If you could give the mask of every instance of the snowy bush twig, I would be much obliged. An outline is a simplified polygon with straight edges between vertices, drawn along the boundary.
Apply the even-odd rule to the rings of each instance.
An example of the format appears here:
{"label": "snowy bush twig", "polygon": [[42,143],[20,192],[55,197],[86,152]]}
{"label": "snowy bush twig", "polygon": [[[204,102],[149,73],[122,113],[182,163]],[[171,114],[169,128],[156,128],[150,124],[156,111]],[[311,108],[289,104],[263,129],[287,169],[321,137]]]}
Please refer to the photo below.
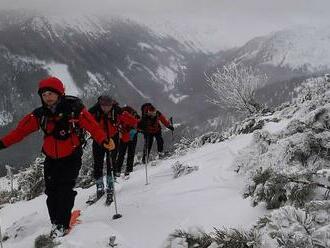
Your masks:
{"label": "snowy bush twig", "polygon": [[252,114],[260,111],[264,109],[263,105],[257,102],[255,95],[255,91],[264,84],[267,78],[266,75],[260,73],[255,69],[251,67],[238,64],[234,62],[230,64],[223,67],[223,70],[218,70],[210,76],[206,74],[206,79],[209,85],[213,90],[217,98],[211,99],[210,98],[210,102],[225,108],[232,109],[239,112],[244,113]]}
{"label": "snowy bush twig", "polygon": [[192,173],[194,171],[198,170],[199,168],[198,166],[194,166],[184,165],[185,164],[178,162],[180,161],[176,161],[172,166],[173,172],[173,177],[175,178]]}

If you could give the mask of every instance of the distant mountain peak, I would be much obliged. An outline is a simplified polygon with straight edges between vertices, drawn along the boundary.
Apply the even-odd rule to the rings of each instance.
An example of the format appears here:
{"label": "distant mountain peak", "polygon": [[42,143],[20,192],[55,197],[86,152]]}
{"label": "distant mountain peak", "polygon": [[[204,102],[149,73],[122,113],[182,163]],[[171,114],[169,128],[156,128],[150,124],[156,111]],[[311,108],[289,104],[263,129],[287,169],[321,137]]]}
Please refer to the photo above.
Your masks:
{"label": "distant mountain peak", "polygon": [[330,31],[329,27],[304,27],[301,26],[276,32],[266,36],[253,39],[240,48],[237,56],[236,57],[237,60],[245,60],[249,61],[253,60],[255,64],[264,65],[270,65],[278,67],[287,68],[293,70],[300,70],[308,72],[322,71],[330,68]]}

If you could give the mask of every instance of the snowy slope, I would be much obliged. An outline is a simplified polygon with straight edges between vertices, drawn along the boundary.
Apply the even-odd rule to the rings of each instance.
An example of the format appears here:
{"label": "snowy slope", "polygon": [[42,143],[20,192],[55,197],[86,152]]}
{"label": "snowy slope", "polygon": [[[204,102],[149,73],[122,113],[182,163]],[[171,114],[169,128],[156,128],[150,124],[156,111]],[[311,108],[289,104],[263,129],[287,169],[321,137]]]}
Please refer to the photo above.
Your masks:
{"label": "snowy slope", "polygon": [[240,48],[235,60],[253,60],[255,63],[263,65],[270,65],[278,67],[286,67],[292,70],[302,70],[308,72],[321,71],[330,67],[330,52],[328,48],[330,44],[330,36],[329,27],[312,27],[300,26],[294,28],[276,32],[266,36],[256,38],[250,41],[244,46]]}
{"label": "snowy slope", "polygon": [[[189,152],[183,156],[162,161],[155,166],[148,168],[149,180],[150,184],[145,186],[145,172],[143,166],[136,167],[129,181],[120,181],[117,185],[117,196],[119,211],[124,217],[112,221],[112,217],[115,212],[113,204],[110,208],[104,206],[102,200],[89,208],[85,204],[87,197],[95,191],[94,187],[87,189],[78,189],[78,194],[74,207],[82,210],[81,222],[68,236],[58,239],[61,243],[60,247],[105,247],[111,235],[116,235],[120,248],[151,248],[162,247],[170,233],[179,228],[201,227],[206,231],[212,231],[214,227],[247,227],[254,223],[258,217],[264,214],[265,210],[261,207],[252,208],[247,200],[243,200],[240,192],[245,181],[233,171],[235,169],[232,163],[239,150],[249,145],[252,139],[252,135],[242,135],[227,141],[215,144],[209,144]],[[18,233],[17,237],[4,242],[6,248],[23,248],[33,247],[34,240],[38,235],[49,232],[50,228],[45,201],[46,197],[42,195],[34,200],[7,205],[0,210],[0,223],[3,230],[7,230],[8,234]],[[171,166],[176,160],[191,166],[199,166],[199,170],[187,175],[174,179]],[[22,227],[16,232],[18,226]]]}

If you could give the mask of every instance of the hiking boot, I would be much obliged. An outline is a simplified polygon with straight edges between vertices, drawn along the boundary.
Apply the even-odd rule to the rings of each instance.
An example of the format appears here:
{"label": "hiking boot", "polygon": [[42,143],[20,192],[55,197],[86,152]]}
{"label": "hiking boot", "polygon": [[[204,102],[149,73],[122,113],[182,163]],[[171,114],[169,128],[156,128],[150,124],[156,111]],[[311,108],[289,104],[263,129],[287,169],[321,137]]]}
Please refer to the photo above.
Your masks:
{"label": "hiking boot", "polygon": [[96,180],[97,195],[99,194],[101,197],[104,193],[104,186],[103,177],[100,178]]}
{"label": "hiking boot", "polygon": [[96,195],[97,199],[101,198],[104,193],[104,186],[103,177],[102,177],[97,180],[96,181],[96,186],[97,190],[96,191]]}
{"label": "hiking boot", "polygon": [[158,152],[158,159],[163,159],[165,157],[165,153],[163,152]]}
{"label": "hiking boot", "polygon": [[97,199],[99,199],[103,196],[105,192],[104,193],[104,189],[97,189],[96,195]]}
{"label": "hiking boot", "polygon": [[113,190],[111,189],[107,189],[106,192],[106,201],[105,203],[108,207],[113,201]]}
{"label": "hiking boot", "polygon": [[65,236],[67,233],[68,235],[69,230],[63,227],[65,226],[61,225],[57,225],[53,224],[51,229],[50,236],[52,238],[57,238]]}

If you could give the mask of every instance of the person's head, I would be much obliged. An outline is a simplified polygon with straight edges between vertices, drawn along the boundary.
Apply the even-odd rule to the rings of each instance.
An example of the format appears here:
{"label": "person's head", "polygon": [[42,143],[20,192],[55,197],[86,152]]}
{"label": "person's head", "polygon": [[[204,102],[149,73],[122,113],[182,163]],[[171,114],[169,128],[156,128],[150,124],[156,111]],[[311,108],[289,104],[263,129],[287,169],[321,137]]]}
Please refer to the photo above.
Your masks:
{"label": "person's head", "polygon": [[100,106],[100,107],[104,113],[106,113],[110,112],[114,103],[114,100],[109,96],[105,95],[101,95],[98,99],[98,103]]}
{"label": "person's head", "polygon": [[147,109],[147,115],[152,117],[156,116],[157,111],[156,110],[152,105],[151,107]]}
{"label": "person's head", "polygon": [[146,103],[142,105],[141,108],[142,115],[149,115],[148,113],[150,112],[151,115],[152,112],[156,112],[156,110],[154,106],[150,103]]}
{"label": "person's head", "polygon": [[52,106],[56,105],[60,98],[61,97],[65,94],[65,89],[63,83],[58,78],[54,77],[50,77],[43,79],[39,82],[38,93],[41,98],[42,102],[47,106]]}

